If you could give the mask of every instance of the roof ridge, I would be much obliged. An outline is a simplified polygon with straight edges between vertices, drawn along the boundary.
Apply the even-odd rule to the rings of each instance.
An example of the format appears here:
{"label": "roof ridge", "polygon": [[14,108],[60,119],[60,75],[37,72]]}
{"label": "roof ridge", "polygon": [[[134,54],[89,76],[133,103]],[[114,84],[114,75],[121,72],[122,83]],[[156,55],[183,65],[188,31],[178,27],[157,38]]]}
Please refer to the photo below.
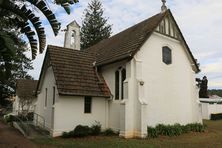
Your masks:
{"label": "roof ridge", "polygon": [[85,49],[83,50],[89,50],[95,46],[107,40],[109,40],[125,32],[129,31],[129,30],[134,28],[135,27],[136,27],[141,24],[146,23],[144,22],[148,21],[153,18],[159,15],[163,15],[164,13],[164,15],[168,13],[169,10],[170,12],[170,9],[169,9],[163,13],[161,12],[154,15],[146,19],[145,19],[142,21],[138,23],[136,23],[136,24],[129,27],[121,31],[106,39],[101,40],[101,41],[96,44]]}

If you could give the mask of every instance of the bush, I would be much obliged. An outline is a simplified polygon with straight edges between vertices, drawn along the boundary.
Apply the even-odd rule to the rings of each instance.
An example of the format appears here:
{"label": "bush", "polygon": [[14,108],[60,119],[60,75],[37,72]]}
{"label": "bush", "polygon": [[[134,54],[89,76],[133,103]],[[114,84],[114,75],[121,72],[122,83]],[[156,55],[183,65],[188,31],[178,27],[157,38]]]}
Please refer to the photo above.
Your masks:
{"label": "bush", "polygon": [[72,131],[68,132],[63,132],[61,137],[64,138],[70,138],[74,136],[72,133]]}
{"label": "bush", "polygon": [[206,126],[199,123],[193,123],[195,124],[179,125],[181,124],[167,125],[159,124],[154,128],[148,126],[147,130],[148,134],[148,137],[155,138],[159,136],[159,135],[170,136],[178,136],[184,133],[187,133],[191,131],[194,132],[204,132]]}
{"label": "bush", "polygon": [[110,128],[109,128],[103,131],[103,135],[108,136],[112,136],[117,134]]}
{"label": "bush", "polygon": [[34,116],[34,112],[29,112],[26,116],[28,120],[29,121],[33,121]]}
{"label": "bush", "polygon": [[157,128],[149,127],[147,128],[148,132],[148,137],[153,138],[157,138],[159,134],[157,133],[159,132]]}
{"label": "bush", "polygon": [[5,122],[7,122],[7,123],[15,121],[15,117],[14,116],[9,114],[10,115],[5,115],[4,118]]}
{"label": "bush", "polygon": [[183,133],[187,133],[191,131],[189,126],[187,125],[183,125],[181,126],[182,132]]}
{"label": "bush", "polygon": [[90,134],[95,136],[100,134],[101,132],[101,124],[100,123],[96,121],[96,123],[91,126],[91,133]]}
{"label": "bush", "polygon": [[215,114],[211,114],[211,120],[221,120],[222,118],[222,113],[219,113]]}
{"label": "bush", "polygon": [[195,132],[204,132],[205,128],[205,126],[199,123],[194,123],[196,124],[190,124],[186,125],[190,128],[190,131]]}
{"label": "bush", "polygon": [[85,137],[89,135],[90,135],[91,129],[87,126],[79,125],[75,127],[74,132],[74,137]]}

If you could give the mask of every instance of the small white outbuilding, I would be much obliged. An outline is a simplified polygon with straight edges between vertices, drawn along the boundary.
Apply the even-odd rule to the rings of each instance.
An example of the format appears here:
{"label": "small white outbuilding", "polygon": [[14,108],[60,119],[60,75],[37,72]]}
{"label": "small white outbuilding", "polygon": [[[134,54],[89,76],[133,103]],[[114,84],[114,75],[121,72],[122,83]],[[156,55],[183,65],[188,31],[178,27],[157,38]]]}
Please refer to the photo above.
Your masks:
{"label": "small white outbuilding", "polygon": [[211,96],[208,98],[200,98],[200,100],[202,108],[202,118],[205,119],[210,120],[211,118],[211,114],[222,114],[222,98],[220,96],[214,95],[212,96]]}

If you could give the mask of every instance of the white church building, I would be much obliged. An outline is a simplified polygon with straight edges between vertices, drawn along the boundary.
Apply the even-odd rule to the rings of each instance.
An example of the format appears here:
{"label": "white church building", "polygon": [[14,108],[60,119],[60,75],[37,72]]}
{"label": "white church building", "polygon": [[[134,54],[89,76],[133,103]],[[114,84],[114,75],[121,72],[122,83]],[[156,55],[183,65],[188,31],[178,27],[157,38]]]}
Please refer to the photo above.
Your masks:
{"label": "white church building", "polygon": [[145,137],[147,134],[147,126],[154,126],[158,124],[172,124],[179,123],[183,125],[190,123],[202,123],[201,108],[198,98],[198,93],[199,89],[196,85],[195,76],[200,71],[199,67],[188,46],[170,10],[163,7],[162,12],[151,17],[85,50],[80,50],[80,39],[79,35],[80,27],[75,21],[67,26],[67,31],[65,35],[65,47],[60,47],[49,45],[46,54],[42,68],[38,85],[38,94],[35,112],[45,118],[45,125],[53,137],[59,136],[65,131],[72,131],[78,124],[91,126],[96,121],[101,123],[102,129],[111,128],[116,131],[119,131],[120,136],[127,138],[138,137]]}

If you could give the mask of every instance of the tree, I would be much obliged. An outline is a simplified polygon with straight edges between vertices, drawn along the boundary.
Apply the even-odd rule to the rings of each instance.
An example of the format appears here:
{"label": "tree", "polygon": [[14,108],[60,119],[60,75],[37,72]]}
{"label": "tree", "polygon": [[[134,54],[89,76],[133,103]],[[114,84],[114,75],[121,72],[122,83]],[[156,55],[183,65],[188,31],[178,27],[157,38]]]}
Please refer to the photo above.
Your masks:
{"label": "tree", "polygon": [[85,10],[85,17],[82,23],[81,34],[81,49],[84,49],[96,44],[97,43],[104,39],[106,39],[110,37],[111,33],[111,25],[107,24],[107,18],[103,17],[103,13],[104,13],[102,6],[102,3],[98,0],[92,0],[91,3],[88,4],[88,8],[86,9]]}
{"label": "tree", "polygon": [[0,17],[0,35],[4,37],[4,41],[0,41],[1,42],[0,47],[0,104],[5,105],[6,99],[12,96],[15,92],[16,83],[16,79],[32,79],[32,77],[26,73],[30,70],[34,68],[31,65],[31,59],[27,58],[25,54],[29,49],[25,41],[23,41],[21,34],[17,25],[11,22],[10,16],[11,16],[10,12],[6,11],[5,11],[0,14],[5,16],[4,17]]}
{"label": "tree", "polygon": [[4,51],[0,53],[0,64],[1,62],[0,69],[0,103],[4,105],[5,99],[9,98],[15,94],[16,80],[17,79],[32,79],[32,78],[27,72],[33,68],[31,65],[31,59],[27,58],[25,54],[28,50],[26,43],[20,40],[18,44],[19,45],[15,47],[15,52],[8,52],[9,50]]}
{"label": "tree", "polygon": [[[37,12],[33,10],[38,9],[45,15],[49,22],[54,32],[55,36],[57,35],[60,29],[60,25],[61,25],[57,20],[54,13],[50,10],[47,4],[46,0],[0,0],[0,11],[1,17],[6,17],[2,14],[7,11],[13,14],[7,19],[10,19],[10,22],[16,24],[20,29],[21,33],[25,34],[27,37],[29,41],[31,48],[32,58],[33,60],[36,56],[37,51],[39,48],[39,52],[42,53],[45,48],[46,44],[46,37],[45,32],[39,17],[36,17],[35,12]],[[54,0],[54,1],[57,5],[61,5],[69,15],[70,12],[69,4],[73,4],[78,2],[78,0]],[[6,42],[7,38],[11,38],[10,37],[7,33],[3,35],[1,33],[0,36],[0,43],[6,45],[4,49],[9,49]],[[35,9],[30,9],[28,6],[31,4]],[[37,38],[34,37],[37,32]],[[5,28],[0,28],[3,29]]]}

